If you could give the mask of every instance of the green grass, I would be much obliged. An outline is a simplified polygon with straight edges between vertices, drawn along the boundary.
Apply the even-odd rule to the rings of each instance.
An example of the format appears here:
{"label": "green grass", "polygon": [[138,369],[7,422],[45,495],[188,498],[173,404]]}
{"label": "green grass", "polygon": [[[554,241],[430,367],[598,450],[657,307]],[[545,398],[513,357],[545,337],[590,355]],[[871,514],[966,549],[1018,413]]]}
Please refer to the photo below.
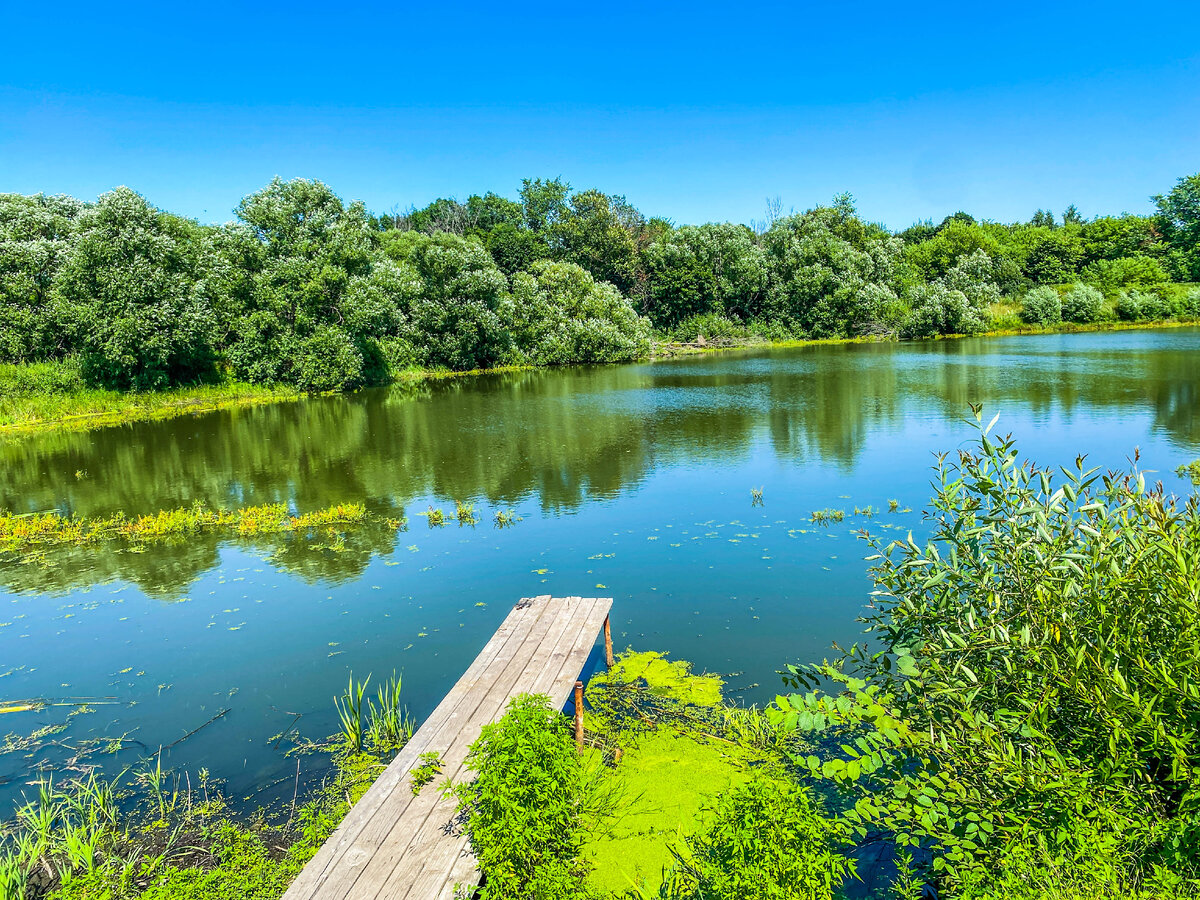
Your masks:
{"label": "green grass", "polygon": [[85,429],[208,411],[235,406],[293,400],[302,395],[292,388],[252,385],[233,381],[176,388],[163,392],[131,393],[89,387],[82,378],[76,360],[23,365],[0,364],[0,435],[19,434],[50,428]]}

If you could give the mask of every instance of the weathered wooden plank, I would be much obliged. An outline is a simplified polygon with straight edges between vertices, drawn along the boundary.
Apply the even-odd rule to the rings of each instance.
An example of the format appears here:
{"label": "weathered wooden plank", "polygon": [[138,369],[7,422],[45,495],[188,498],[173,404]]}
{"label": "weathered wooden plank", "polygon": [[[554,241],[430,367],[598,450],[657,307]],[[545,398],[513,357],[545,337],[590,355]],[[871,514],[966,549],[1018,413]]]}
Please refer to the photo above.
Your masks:
{"label": "weathered wooden plank", "polygon": [[[590,606],[580,605],[570,623],[570,629],[564,632],[568,637],[572,632],[575,636],[571,643],[556,642],[528,689],[527,693],[548,695],[556,709],[563,706],[597,640],[599,633],[612,605],[612,599],[595,599]],[[456,884],[477,884],[479,879],[475,858],[464,840],[462,851],[452,859],[449,870],[439,889],[418,893],[414,890],[407,895],[410,900],[423,900],[427,898],[452,900]]]}
{"label": "weathered wooden plank", "polygon": [[[518,615],[519,610],[513,609],[463,675],[401,752],[368,790],[293,883],[285,895],[283,900],[306,900],[320,896],[334,900],[335,892],[318,894],[318,889],[324,887],[339,863],[356,869],[356,859],[346,859],[347,854],[355,855],[354,846],[357,842],[361,853],[364,834],[372,820],[400,783],[405,782],[403,789],[407,791],[407,774],[446,724],[461,714],[461,707],[473,701],[472,692],[491,666],[499,659],[510,640],[522,640],[540,616],[550,609],[540,603],[535,615]],[[367,861],[365,857],[358,862],[358,868]],[[534,600],[549,601],[549,595]]]}
{"label": "weathered wooden plank", "polygon": [[[389,900],[400,900],[425,875],[436,874],[439,882],[444,879],[452,858],[465,847],[466,838],[452,833],[456,801],[441,796],[437,790],[427,790],[415,798],[403,818],[395,822],[375,859],[369,863],[362,877],[362,890],[354,894],[363,898],[385,897]],[[523,660],[533,655],[563,611],[557,609],[544,616],[522,645],[524,652],[490,685],[480,685],[484,691],[474,712],[452,738],[442,754],[444,762],[443,775],[454,780],[462,779],[466,770],[463,765],[467,752],[483,727],[501,716],[511,696],[522,691]]]}
{"label": "weathered wooden plank", "polygon": [[[416,876],[409,880],[396,871],[376,897],[400,900],[422,898],[452,898],[455,884],[472,885],[478,884],[479,876],[467,836],[457,828],[454,819],[456,804],[447,800],[433,809],[429,818],[419,833],[422,837],[410,848],[409,855],[420,862]],[[562,601],[562,611],[557,614],[562,625],[552,640],[550,634],[535,650],[517,680],[518,689],[503,692],[493,691],[489,698],[492,714],[484,724],[497,721],[502,717],[512,696],[517,693],[540,693],[532,689],[545,665],[551,649],[566,640],[573,646],[578,640],[578,630],[598,600],[571,597]],[[471,774],[463,765],[455,778],[466,780]],[[412,883],[407,893],[403,893],[403,885]],[[595,643],[596,636],[593,632],[590,642]]]}
{"label": "weathered wooden plank", "polygon": [[479,877],[467,838],[454,823],[455,802],[442,796],[437,784],[430,784],[414,798],[408,776],[421,753],[435,749],[443,758],[443,776],[460,780],[470,775],[463,764],[468,749],[485,725],[500,719],[512,697],[520,693],[546,693],[561,707],[598,637],[612,604],[611,599],[542,597],[522,601],[514,608],[466,672],[288,890],[284,900],[426,900],[452,897],[455,882],[474,886]]}

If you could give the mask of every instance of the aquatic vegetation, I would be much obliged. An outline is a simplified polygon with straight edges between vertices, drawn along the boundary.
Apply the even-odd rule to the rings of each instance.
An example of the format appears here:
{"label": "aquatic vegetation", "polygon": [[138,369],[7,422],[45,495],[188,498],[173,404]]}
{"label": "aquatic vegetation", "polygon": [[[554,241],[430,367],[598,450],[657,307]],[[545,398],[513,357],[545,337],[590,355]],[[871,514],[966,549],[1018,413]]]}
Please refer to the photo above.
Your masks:
{"label": "aquatic vegetation", "polygon": [[383,754],[394,752],[408,742],[415,730],[415,723],[401,703],[402,677],[394,673],[391,677],[379,687],[376,697],[378,704],[368,698],[368,721],[366,736],[372,752]]}
{"label": "aquatic vegetation", "polygon": [[361,682],[356,683],[351,672],[346,691],[339,697],[335,697],[334,702],[340,719],[343,739],[351,752],[361,753],[364,748],[363,700],[371,675]]}
{"label": "aquatic vegetation", "polygon": [[496,528],[501,529],[510,527],[521,520],[521,517],[517,515],[511,510],[500,509],[496,511],[494,515],[494,524]]}
{"label": "aquatic vegetation", "polygon": [[[63,516],[56,512],[28,514],[0,513],[0,552],[18,552],[59,545],[87,545],[102,541],[116,541],[139,544],[205,533],[221,533],[242,537],[259,535],[304,534],[361,526],[376,520],[361,503],[337,504],[324,509],[292,516],[284,504],[271,504],[231,510],[212,509],[198,502],[191,506],[130,518],[119,512],[113,516],[92,518]],[[404,518],[382,518],[383,522],[395,530],[404,530]]]}
{"label": "aquatic vegetation", "polygon": [[721,702],[723,681],[719,676],[710,674],[697,675],[692,673],[692,664],[683,660],[668,660],[663,653],[655,651],[627,651],[618,655],[613,667],[606,672],[597,674],[589,683],[589,688],[613,684],[641,684],[654,694],[680,702],[700,706],[715,706]]}
{"label": "aquatic vegetation", "polygon": [[843,522],[845,515],[845,511],[840,509],[827,508],[811,512],[811,521],[817,524],[824,525],[837,522]]}
{"label": "aquatic vegetation", "polygon": [[762,506],[764,501],[763,498],[763,494],[764,488],[760,487],[751,489],[752,501],[752,506]]}
{"label": "aquatic vegetation", "polygon": [[475,512],[474,504],[470,502],[456,501],[456,510],[454,518],[459,523],[460,527],[464,525],[476,525],[479,519]]}
{"label": "aquatic vegetation", "polygon": [[888,512],[896,512],[899,507],[899,501],[895,499],[888,499]]}
{"label": "aquatic vegetation", "polygon": [[1188,477],[1193,485],[1200,486],[1200,458],[1187,464],[1181,465],[1174,472],[1181,478]]}
{"label": "aquatic vegetation", "polygon": [[872,518],[876,512],[872,506],[869,505],[864,508],[854,507],[854,515],[859,516],[863,516],[868,518]]}
{"label": "aquatic vegetation", "polygon": [[428,523],[431,528],[436,527],[444,527],[446,519],[444,513],[440,508],[436,508],[431,505],[422,515],[426,516]]}
{"label": "aquatic vegetation", "polygon": [[443,761],[440,754],[434,750],[420,754],[418,764],[411,769],[410,774],[411,791],[414,796],[418,795],[423,787],[432,781],[442,771]]}

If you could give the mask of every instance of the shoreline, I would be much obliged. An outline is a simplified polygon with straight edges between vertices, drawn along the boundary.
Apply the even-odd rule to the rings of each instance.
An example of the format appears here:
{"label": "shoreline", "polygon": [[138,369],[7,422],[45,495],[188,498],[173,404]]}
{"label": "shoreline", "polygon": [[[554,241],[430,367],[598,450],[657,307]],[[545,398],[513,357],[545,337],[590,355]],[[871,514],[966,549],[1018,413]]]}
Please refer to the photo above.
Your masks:
{"label": "shoreline", "polygon": [[[31,411],[24,420],[0,425],[0,441],[58,430],[70,432],[88,431],[138,422],[168,419],[229,409],[239,409],[339,394],[335,391],[309,395],[289,387],[233,383],[177,388],[162,392],[122,394],[115,391],[92,390],[77,394],[30,395],[26,400]],[[753,338],[718,339],[706,343],[665,341],[654,342],[650,356],[628,362],[652,362],[728,351],[782,349],[815,346],[886,343],[905,343],[893,335],[771,341]],[[1109,321],[1085,324],[1065,323],[1052,327],[1032,325],[1016,328],[1001,328],[973,334],[940,335],[920,340],[944,341],[968,338],[1091,333],[1189,327],[1200,325],[1200,319],[1139,322]],[[410,386],[471,376],[533,371],[534,366],[506,366],[462,371],[439,370],[405,370],[385,386]],[[48,408],[47,414],[38,415],[39,405]]]}

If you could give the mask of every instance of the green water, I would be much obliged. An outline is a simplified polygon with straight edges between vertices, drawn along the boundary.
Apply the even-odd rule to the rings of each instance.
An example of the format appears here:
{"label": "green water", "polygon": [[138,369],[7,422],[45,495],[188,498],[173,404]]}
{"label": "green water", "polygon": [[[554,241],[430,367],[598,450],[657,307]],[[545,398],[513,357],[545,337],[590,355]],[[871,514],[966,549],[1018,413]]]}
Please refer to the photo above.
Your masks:
{"label": "green water", "polygon": [[[48,434],[0,443],[0,507],[15,511],[57,510],[82,515],[135,514],[202,501],[219,507],[284,502],[301,511],[356,500],[379,512],[407,511],[410,530],[397,535],[379,526],[351,535],[344,553],[269,540],[241,543],[201,538],[145,550],[86,548],[0,563],[0,700],[102,696],[113,701],[66,721],[69,706],[2,716],[0,731],[20,735],[67,721],[55,747],[0,754],[0,793],[16,797],[38,767],[60,770],[83,740],[126,735],[125,750],[98,760],[113,771],[171,744],[227,709],[228,713],[164,752],[164,765],[193,771],[203,765],[249,802],[291,794],[295,768],[280,732],[321,737],[337,728],[331,701],[349,674],[403,672],[406,699],[418,719],[430,711],[520,596],[544,593],[613,596],[616,643],[663,650],[726,676],[733,696],[760,703],[777,692],[779,666],[825,656],[833,641],[853,642],[868,587],[860,527],[887,536],[919,531],[935,451],[954,450],[970,437],[968,402],[982,402],[1037,460],[1058,463],[1085,451],[1097,465],[1122,466],[1138,447],[1142,465],[1178,491],[1187,487],[1171,470],[1200,455],[1200,329],[1179,329],[890,345],[854,345],[717,355],[661,363],[463,378],[412,390],[382,390],[73,434]],[[477,527],[432,529],[418,513],[432,505],[451,511],[455,500],[473,501],[481,518]],[[809,514],[824,507],[847,511],[841,524],[814,526]],[[497,509],[513,509],[522,521],[501,531],[491,523]],[[320,777],[320,759],[304,757],[303,778]],[[762,487],[764,504],[753,506],[750,489]],[[871,518],[852,514],[857,505],[879,511]],[[889,514],[888,499],[914,511]]]}

